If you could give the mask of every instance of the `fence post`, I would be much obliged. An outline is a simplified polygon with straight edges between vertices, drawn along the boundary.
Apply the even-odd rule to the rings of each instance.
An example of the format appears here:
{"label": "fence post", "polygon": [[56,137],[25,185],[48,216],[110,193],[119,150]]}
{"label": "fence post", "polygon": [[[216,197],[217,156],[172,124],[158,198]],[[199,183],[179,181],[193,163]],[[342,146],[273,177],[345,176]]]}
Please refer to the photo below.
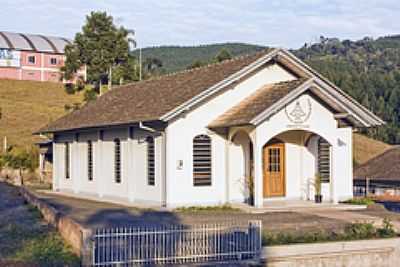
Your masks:
{"label": "fence post", "polygon": [[84,266],[91,266],[94,264],[93,259],[93,244],[92,237],[93,233],[91,229],[82,229],[81,251],[81,265]]}

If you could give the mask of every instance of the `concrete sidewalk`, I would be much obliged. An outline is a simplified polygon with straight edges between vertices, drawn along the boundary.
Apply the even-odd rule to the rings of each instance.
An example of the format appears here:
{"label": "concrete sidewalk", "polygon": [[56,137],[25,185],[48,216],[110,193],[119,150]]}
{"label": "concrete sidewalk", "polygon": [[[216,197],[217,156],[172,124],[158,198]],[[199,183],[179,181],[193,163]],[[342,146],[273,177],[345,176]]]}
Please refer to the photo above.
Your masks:
{"label": "concrete sidewalk", "polygon": [[151,226],[173,224],[195,224],[221,222],[231,221],[258,220],[262,221],[264,229],[270,231],[289,231],[336,230],[342,228],[348,223],[367,222],[380,226],[387,215],[392,215],[391,221],[395,228],[400,231],[400,213],[398,218],[391,212],[386,211],[372,214],[367,211],[365,206],[339,204],[335,205],[328,203],[318,204],[302,201],[286,201],[284,206],[277,202],[267,204],[270,206],[260,209],[251,207],[247,205],[233,205],[241,210],[182,212],[154,207],[140,205],[134,206],[116,202],[101,202],[96,199],[78,198],[74,195],[43,191],[34,191],[36,196],[85,227],[90,228],[101,228],[117,226]]}

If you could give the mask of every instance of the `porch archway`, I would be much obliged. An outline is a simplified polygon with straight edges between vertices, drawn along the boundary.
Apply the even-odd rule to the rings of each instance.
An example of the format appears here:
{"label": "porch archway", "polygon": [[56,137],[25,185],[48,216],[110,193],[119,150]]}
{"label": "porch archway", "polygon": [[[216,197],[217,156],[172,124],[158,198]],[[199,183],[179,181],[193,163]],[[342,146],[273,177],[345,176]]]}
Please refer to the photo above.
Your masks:
{"label": "porch archway", "polygon": [[251,139],[249,135],[246,131],[242,130],[238,130],[232,135],[231,140],[230,154],[231,160],[230,170],[231,182],[231,189],[230,187],[231,198],[237,201],[244,202],[253,205],[254,203],[254,175],[253,144]]}
{"label": "porch archway", "polygon": [[261,158],[262,162],[262,184],[263,198],[266,200],[277,197],[289,200],[313,200],[315,191],[315,178],[322,170],[324,173],[324,178],[322,188],[324,199],[329,201],[332,197],[332,191],[330,175],[331,157],[331,143],[321,136],[311,131],[301,130],[286,130],[274,136],[265,142],[259,150],[262,154]]}

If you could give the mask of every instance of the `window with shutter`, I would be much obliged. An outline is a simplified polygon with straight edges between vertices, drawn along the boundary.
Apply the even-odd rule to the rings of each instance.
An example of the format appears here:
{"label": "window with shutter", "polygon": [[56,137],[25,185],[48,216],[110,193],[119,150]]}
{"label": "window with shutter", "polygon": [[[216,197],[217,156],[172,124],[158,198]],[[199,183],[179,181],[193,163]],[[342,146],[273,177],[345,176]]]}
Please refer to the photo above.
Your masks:
{"label": "window with shutter", "polygon": [[70,178],[70,143],[66,142],[65,145],[64,152],[65,152],[64,157],[65,163],[65,178],[68,179]]}
{"label": "window with shutter", "polygon": [[318,172],[321,178],[321,182],[325,183],[329,183],[330,181],[330,146],[328,142],[322,138],[319,138],[318,145]]}
{"label": "window with shutter", "polygon": [[194,186],[210,186],[211,184],[212,167],[211,139],[208,135],[197,135],[193,140],[193,182]]}
{"label": "window with shutter", "polygon": [[93,148],[92,141],[88,140],[90,141],[87,141],[87,152],[88,160],[87,164],[88,180],[91,181],[93,180]]}
{"label": "window with shutter", "polygon": [[121,143],[119,139],[115,139],[114,142],[114,170],[115,182],[117,183],[121,183]]}
{"label": "window with shutter", "polygon": [[154,138],[150,136],[149,135],[146,139],[147,147],[147,171],[148,185],[154,186],[155,184],[155,155]]}

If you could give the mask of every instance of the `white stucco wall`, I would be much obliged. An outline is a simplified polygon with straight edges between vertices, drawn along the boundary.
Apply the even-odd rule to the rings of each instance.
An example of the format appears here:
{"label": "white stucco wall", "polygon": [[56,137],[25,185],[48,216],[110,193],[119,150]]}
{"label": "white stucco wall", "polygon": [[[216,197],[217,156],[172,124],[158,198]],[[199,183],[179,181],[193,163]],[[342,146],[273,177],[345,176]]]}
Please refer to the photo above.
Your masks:
{"label": "white stucco wall", "polygon": [[[133,130],[133,135],[131,139],[129,136],[129,130],[126,126],[122,128],[110,129],[103,130],[102,139],[100,132],[96,130],[83,132],[79,133],[77,141],[75,133],[58,135],[54,144],[55,151],[54,156],[55,163],[53,166],[54,172],[53,179],[54,189],[64,191],[72,192],[84,196],[93,196],[105,199],[115,200],[145,202],[149,204],[160,204],[161,198],[161,135],[149,132],[137,128]],[[147,144],[145,140],[148,135],[155,136],[155,186],[149,186],[147,183]],[[119,138],[121,142],[121,183],[116,183],[114,175],[114,139]],[[71,179],[65,179],[65,142],[70,142],[71,158]],[[87,141],[92,140],[93,152],[93,181],[88,180],[88,150]]]}
{"label": "white stucco wall", "polygon": [[[266,67],[247,79],[230,89],[195,109],[168,125],[167,130],[167,201],[169,206],[198,205],[202,205],[221,204],[227,201],[227,165],[228,144],[225,138],[215,133],[209,131],[207,127],[214,119],[266,84],[282,81],[292,80],[295,77],[279,66],[275,64]],[[213,155],[212,170],[212,186],[207,186],[197,187],[193,186],[192,165],[192,141],[195,136],[201,134],[208,134],[212,139],[212,151]],[[183,168],[178,170],[176,167],[179,160],[183,160]],[[232,194],[232,198],[237,197]],[[235,194],[238,192],[231,192]]]}

